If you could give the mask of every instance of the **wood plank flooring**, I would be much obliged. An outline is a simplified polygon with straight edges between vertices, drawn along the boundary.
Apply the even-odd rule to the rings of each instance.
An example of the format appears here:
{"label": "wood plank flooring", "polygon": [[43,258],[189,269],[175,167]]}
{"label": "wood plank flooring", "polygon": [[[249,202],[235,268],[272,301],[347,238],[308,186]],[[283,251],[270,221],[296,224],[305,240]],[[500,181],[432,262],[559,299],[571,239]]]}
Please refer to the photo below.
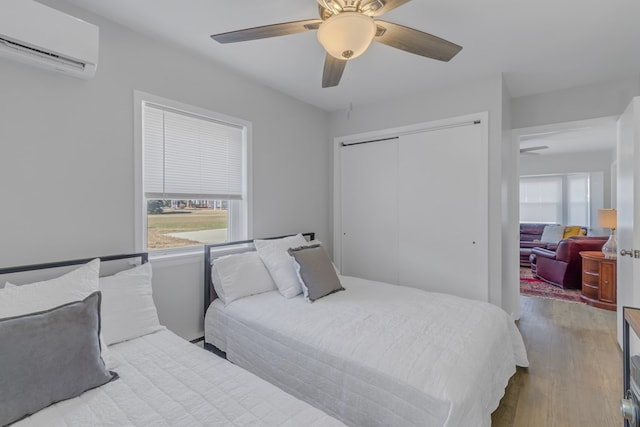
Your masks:
{"label": "wood plank flooring", "polygon": [[499,407],[492,415],[492,426],[503,427],[616,427],[624,425],[619,408],[619,402],[622,395],[622,353],[616,341],[616,313],[580,304],[550,299],[522,296],[521,301],[521,318],[518,325],[527,348],[530,365],[527,369],[520,368],[511,379]]}

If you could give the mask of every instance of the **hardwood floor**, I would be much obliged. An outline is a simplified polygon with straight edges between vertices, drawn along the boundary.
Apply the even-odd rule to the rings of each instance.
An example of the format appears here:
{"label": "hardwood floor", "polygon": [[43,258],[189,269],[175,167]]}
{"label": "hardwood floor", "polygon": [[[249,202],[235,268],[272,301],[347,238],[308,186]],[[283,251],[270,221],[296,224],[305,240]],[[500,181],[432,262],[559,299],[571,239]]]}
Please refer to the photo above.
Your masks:
{"label": "hardwood floor", "polygon": [[616,341],[616,313],[581,304],[541,298],[522,296],[521,301],[521,318],[518,325],[527,349],[530,365],[527,369],[520,368],[512,378],[498,409],[492,415],[492,426],[503,427],[569,427],[573,426],[614,427],[623,425],[619,404],[622,393],[622,353]]}

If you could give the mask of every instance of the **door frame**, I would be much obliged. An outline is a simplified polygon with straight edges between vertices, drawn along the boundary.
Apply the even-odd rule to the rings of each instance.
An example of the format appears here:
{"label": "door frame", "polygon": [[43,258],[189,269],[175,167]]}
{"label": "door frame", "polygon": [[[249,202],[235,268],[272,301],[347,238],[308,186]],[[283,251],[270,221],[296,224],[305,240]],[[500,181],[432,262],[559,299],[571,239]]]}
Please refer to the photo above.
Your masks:
{"label": "door frame", "polygon": [[[616,114],[611,116],[605,116],[596,118],[541,125],[512,129],[511,134],[511,140],[515,148],[519,150],[521,137],[528,135],[550,132],[565,131],[569,131],[577,128],[592,127],[609,124],[616,123],[619,118]],[[520,167],[520,156],[517,152],[517,161],[515,164],[515,177],[517,180],[515,197],[517,201],[513,207],[515,214],[513,217],[517,220],[512,224],[510,224],[510,236],[514,236],[517,241],[515,244],[519,249],[519,220],[520,216],[519,208],[520,204],[519,193]],[[519,272],[520,268],[519,261],[519,257],[517,257],[515,269],[518,273],[518,279],[514,281],[518,289],[519,300],[521,296],[519,288]]]}
{"label": "door frame", "polygon": [[[637,219],[640,208],[639,194],[640,188],[638,184],[640,172],[636,166],[640,157],[640,96],[634,96],[619,118],[618,124],[617,159],[617,177],[618,183],[617,196],[618,206],[623,208],[621,216],[619,210],[617,232],[618,237],[617,244],[618,255],[617,260],[617,340],[622,349],[623,334],[622,321],[623,307],[627,306],[636,307],[640,306],[640,294],[638,290],[640,282],[640,267],[635,256],[628,258],[619,254],[622,249],[634,251],[640,241],[640,223]],[[632,334],[630,345],[632,355],[640,350],[640,341]],[[625,119],[629,120],[628,127],[623,130],[621,121]],[[631,180],[632,194],[624,184]],[[623,161],[623,156],[628,156],[630,150],[633,158],[627,162],[628,157]],[[629,208],[630,212],[625,212],[624,207]],[[632,169],[627,168],[629,162]],[[623,148],[632,148],[627,151]],[[622,188],[619,183],[623,183]]]}

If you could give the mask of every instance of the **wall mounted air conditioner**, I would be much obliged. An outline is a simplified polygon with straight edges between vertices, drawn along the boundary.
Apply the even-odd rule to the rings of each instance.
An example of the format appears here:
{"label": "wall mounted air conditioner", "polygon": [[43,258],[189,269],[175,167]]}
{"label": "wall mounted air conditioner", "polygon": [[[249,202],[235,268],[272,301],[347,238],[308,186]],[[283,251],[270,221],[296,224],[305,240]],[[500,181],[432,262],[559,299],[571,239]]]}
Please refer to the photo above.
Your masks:
{"label": "wall mounted air conditioner", "polygon": [[0,58],[8,58],[39,67],[64,73],[68,75],[84,79],[89,79],[93,77],[96,71],[98,56],[98,40],[99,30],[96,26],[31,0],[2,0],[0,15]]}

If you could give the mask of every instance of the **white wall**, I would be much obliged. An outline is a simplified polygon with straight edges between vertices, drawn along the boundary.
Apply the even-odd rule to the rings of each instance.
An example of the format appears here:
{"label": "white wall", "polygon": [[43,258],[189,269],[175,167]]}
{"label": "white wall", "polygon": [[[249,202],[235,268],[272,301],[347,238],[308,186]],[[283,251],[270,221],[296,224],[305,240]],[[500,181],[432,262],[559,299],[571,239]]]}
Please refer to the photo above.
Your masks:
{"label": "white wall", "polygon": [[512,142],[511,123],[511,96],[503,80],[502,91],[502,181],[501,185],[502,197],[502,277],[503,308],[515,319],[520,319],[519,241],[519,182],[518,169],[519,147]]}
{"label": "white wall", "polygon": [[[251,121],[253,125],[253,230],[256,237],[302,231],[316,231],[319,239],[329,238],[330,154],[327,113],[256,83],[216,63],[210,62],[182,50],[137,34],[123,27],[57,0],[47,0],[47,4],[100,26],[100,55],[97,73],[93,80],[83,81],[0,59],[0,184],[3,206],[0,216],[0,266],[5,266],[134,251],[133,93],[135,89]],[[199,256],[181,265],[154,263],[154,291],[162,322],[181,335],[191,339],[201,333],[203,264]]]}
{"label": "white wall", "polygon": [[[502,199],[502,162],[501,158],[503,137],[502,120],[502,75],[497,75],[489,78],[453,88],[447,88],[437,92],[422,93],[411,96],[368,105],[355,107],[348,117],[345,111],[338,111],[331,114],[331,133],[333,137],[350,135],[442,119],[485,111],[489,112],[489,241],[490,255],[489,264],[490,302],[502,306],[502,235],[501,231]],[[474,177],[462,177],[472,185]],[[460,260],[462,266],[465,260]]]}
{"label": "white wall", "polygon": [[537,156],[520,156],[520,176],[585,172],[603,172],[605,175],[604,188],[604,200],[606,207],[609,207],[611,202],[611,165],[615,158],[615,150],[610,150],[549,155],[546,154]]}
{"label": "white wall", "polygon": [[614,80],[545,93],[514,98],[512,102],[512,128],[516,129],[534,126],[612,116],[617,116],[622,114],[632,98],[640,93],[640,73]]}

